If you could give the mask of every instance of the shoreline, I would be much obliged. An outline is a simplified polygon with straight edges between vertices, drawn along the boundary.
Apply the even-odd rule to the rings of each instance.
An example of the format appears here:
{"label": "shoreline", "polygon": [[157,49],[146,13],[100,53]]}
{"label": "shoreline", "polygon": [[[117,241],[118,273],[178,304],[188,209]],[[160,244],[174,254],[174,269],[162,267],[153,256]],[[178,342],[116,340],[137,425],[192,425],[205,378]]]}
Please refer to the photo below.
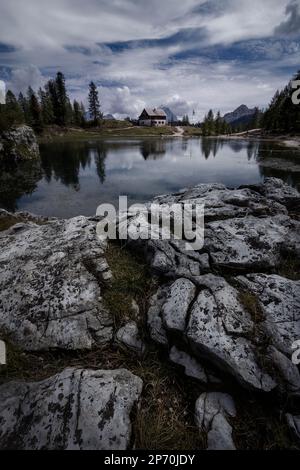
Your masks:
{"label": "shoreline", "polygon": [[296,148],[294,149],[300,148],[300,136],[295,136],[280,134],[265,134],[261,132],[261,130],[256,129],[251,131],[247,131],[235,134],[214,136],[210,136],[207,138],[215,138],[233,140],[248,140],[252,141],[273,142],[277,142],[286,146]]}
{"label": "shoreline", "polygon": [[[39,144],[43,144],[51,142],[57,142],[74,140],[75,141],[82,141],[92,139],[99,140],[111,138],[159,138],[163,139],[168,138],[181,138],[185,139],[194,138],[201,138],[202,136],[199,129],[191,127],[186,128],[179,126],[175,127],[157,128],[150,128],[131,126],[133,127],[107,129],[109,128],[93,130],[73,128],[57,129],[49,129],[44,134],[37,136]],[[284,135],[281,134],[277,135],[266,134],[262,133],[260,129],[253,129],[255,130],[246,131],[234,134],[219,135],[213,136],[205,136],[205,138],[210,139],[237,140],[243,140],[269,142],[277,142],[287,147],[296,149],[300,148],[300,136]]]}

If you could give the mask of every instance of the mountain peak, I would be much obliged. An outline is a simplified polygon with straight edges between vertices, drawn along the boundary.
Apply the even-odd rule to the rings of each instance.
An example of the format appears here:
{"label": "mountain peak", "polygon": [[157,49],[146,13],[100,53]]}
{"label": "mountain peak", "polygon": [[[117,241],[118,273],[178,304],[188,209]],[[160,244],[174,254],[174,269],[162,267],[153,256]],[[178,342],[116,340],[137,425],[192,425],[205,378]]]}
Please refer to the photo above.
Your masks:
{"label": "mountain peak", "polygon": [[241,119],[247,119],[247,118],[251,119],[251,118],[255,113],[255,108],[251,109],[247,106],[244,104],[242,104],[232,112],[228,113],[224,115],[224,119],[227,123],[231,124]]}
{"label": "mountain peak", "polygon": [[177,122],[178,120],[178,118],[177,117],[169,107],[161,105],[160,108],[161,109],[165,112],[167,116],[167,120],[169,123],[172,122]]}

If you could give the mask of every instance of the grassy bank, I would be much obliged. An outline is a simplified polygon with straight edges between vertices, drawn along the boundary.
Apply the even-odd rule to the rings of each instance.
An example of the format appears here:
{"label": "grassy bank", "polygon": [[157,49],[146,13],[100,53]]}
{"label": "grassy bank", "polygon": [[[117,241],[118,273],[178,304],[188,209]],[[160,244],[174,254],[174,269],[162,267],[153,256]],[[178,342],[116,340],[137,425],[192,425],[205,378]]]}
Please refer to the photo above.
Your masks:
{"label": "grassy bank", "polygon": [[61,128],[55,127],[47,128],[39,137],[39,142],[43,143],[51,141],[80,141],[94,139],[130,137],[135,137],[139,138],[148,137],[155,137],[172,136],[175,131],[175,128],[167,127],[155,128],[157,127],[143,127],[133,126],[129,123],[121,122],[122,125],[115,124],[113,127],[106,126],[102,126],[98,128],[85,129],[75,128]]}

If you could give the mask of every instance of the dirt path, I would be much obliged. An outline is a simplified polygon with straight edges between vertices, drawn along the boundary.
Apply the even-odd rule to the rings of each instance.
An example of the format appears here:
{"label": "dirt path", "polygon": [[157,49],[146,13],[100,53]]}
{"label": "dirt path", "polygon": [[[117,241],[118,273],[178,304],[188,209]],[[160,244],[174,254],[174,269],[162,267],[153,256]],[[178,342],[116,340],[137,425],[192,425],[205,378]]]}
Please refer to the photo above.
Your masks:
{"label": "dirt path", "polygon": [[184,133],[184,129],[183,128],[178,126],[179,127],[174,128],[177,130],[173,133],[173,137],[183,137]]}

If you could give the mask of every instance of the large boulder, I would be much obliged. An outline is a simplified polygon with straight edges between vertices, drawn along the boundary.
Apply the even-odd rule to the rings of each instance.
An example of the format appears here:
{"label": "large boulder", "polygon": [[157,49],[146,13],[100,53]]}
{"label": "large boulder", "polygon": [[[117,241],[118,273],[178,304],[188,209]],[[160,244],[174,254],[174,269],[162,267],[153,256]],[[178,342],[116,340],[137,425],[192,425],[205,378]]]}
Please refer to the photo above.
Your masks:
{"label": "large boulder", "polygon": [[291,219],[285,215],[278,215],[278,216],[259,218],[251,216],[218,221],[207,224],[205,234],[205,250],[209,252],[212,266],[217,268],[243,270],[260,270],[276,268],[281,264],[284,251],[290,252],[292,256],[300,254],[300,223]]}
{"label": "large boulder", "polygon": [[[195,277],[209,272],[213,269],[248,270],[273,269],[279,266],[287,253],[291,256],[300,256],[300,222],[291,218],[288,214],[288,210],[292,207],[294,213],[299,205],[300,196],[298,192],[276,179],[270,178],[263,184],[246,188],[230,189],[218,184],[203,184],[173,195],[160,196],[154,199],[153,203],[159,205],[162,212],[166,213],[174,203],[182,207],[186,204],[195,205],[204,205],[205,224],[204,237],[204,246],[198,250],[187,250],[185,240],[169,239],[162,239],[163,230],[159,224],[159,218],[151,220],[147,211],[152,206],[147,204],[147,210],[135,214],[129,212],[126,226],[129,234],[129,243],[144,249],[153,270],[168,277]],[[155,233],[159,235],[148,240],[146,236],[137,240],[135,236],[137,230],[144,234]],[[124,231],[124,220],[119,226],[119,232]],[[175,217],[171,212],[171,221]]]}
{"label": "large boulder", "polygon": [[39,151],[39,147],[33,130],[29,127],[25,125],[20,126],[12,128],[10,130],[3,132],[0,136],[0,159],[8,159],[16,161],[21,160],[31,160],[38,159],[40,155]]}
{"label": "large boulder", "polygon": [[39,383],[10,382],[0,387],[0,450],[126,450],[130,444],[131,430],[130,414],[138,401],[142,390],[142,380],[125,370],[105,371],[93,371],[77,369],[66,369],[61,373]]}
{"label": "large boulder", "polygon": [[104,254],[105,244],[100,242],[96,234],[96,222],[83,217],[77,217],[69,220],[52,220],[39,225],[33,222],[25,222],[14,225],[10,229],[0,233],[0,330],[20,347],[26,350],[47,350],[53,348],[76,350],[81,349],[90,349],[95,346],[107,343],[112,339],[112,330],[113,320],[103,304],[100,285],[111,276]]}
{"label": "large boulder", "polygon": [[[221,185],[200,185],[173,195],[157,197],[154,201],[162,206],[164,212],[172,204],[201,204],[205,203],[205,236],[203,248],[197,251],[186,250],[185,240],[169,239],[165,240],[147,239],[129,241],[133,246],[144,249],[153,270],[164,276],[166,281],[151,298],[148,316],[148,326],[153,340],[174,352],[184,344],[186,353],[200,363],[204,360],[223,372],[227,372],[247,388],[268,392],[280,385],[289,393],[300,394],[299,370],[291,361],[293,343],[300,337],[299,321],[299,282],[269,273],[279,271],[288,258],[297,261],[300,253],[300,224],[296,216],[300,198],[298,191],[271,177],[260,185],[230,190]],[[157,223],[145,213],[129,214],[129,233],[134,233],[134,228],[139,226],[145,231],[163,233],[159,227],[146,226]],[[254,309],[259,308],[260,319],[251,310],[251,305],[247,305],[247,298]],[[185,356],[176,359],[182,365],[187,362]]]}
{"label": "large boulder", "polygon": [[248,292],[253,295],[259,305],[262,317],[259,326],[261,331],[270,344],[266,357],[281,377],[289,391],[300,396],[300,375],[297,366],[293,364],[291,360],[293,353],[293,345],[300,337],[300,281],[290,280],[277,275],[255,274],[250,274],[244,277],[239,277],[236,279],[240,286]]}
{"label": "large boulder", "polygon": [[237,279],[242,287],[254,295],[259,303],[263,316],[264,317],[260,325],[264,330],[266,335],[272,339],[272,345],[284,354],[291,358],[293,351],[292,345],[300,338],[300,281],[290,280],[277,275],[255,274],[250,274],[245,277],[238,277]]}
{"label": "large boulder", "polygon": [[[261,368],[256,352],[253,335],[254,325],[251,317],[239,300],[239,292],[222,278],[210,274],[195,278],[194,295],[188,299],[186,291],[187,279],[177,279],[174,284],[170,285],[160,305],[160,310],[156,312],[156,318],[161,318],[160,337],[168,338],[175,330],[189,346],[191,351],[200,361],[204,359],[213,364],[216,368],[227,372],[232,375],[244,386],[251,389],[266,391],[272,390],[276,384],[266,371]],[[156,339],[157,333],[154,328],[159,322],[153,323],[153,306],[148,321],[150,326],[152,338]],[[165,309],[169,312],[172,302],[176,307],[172,324],[165,316]]]}

